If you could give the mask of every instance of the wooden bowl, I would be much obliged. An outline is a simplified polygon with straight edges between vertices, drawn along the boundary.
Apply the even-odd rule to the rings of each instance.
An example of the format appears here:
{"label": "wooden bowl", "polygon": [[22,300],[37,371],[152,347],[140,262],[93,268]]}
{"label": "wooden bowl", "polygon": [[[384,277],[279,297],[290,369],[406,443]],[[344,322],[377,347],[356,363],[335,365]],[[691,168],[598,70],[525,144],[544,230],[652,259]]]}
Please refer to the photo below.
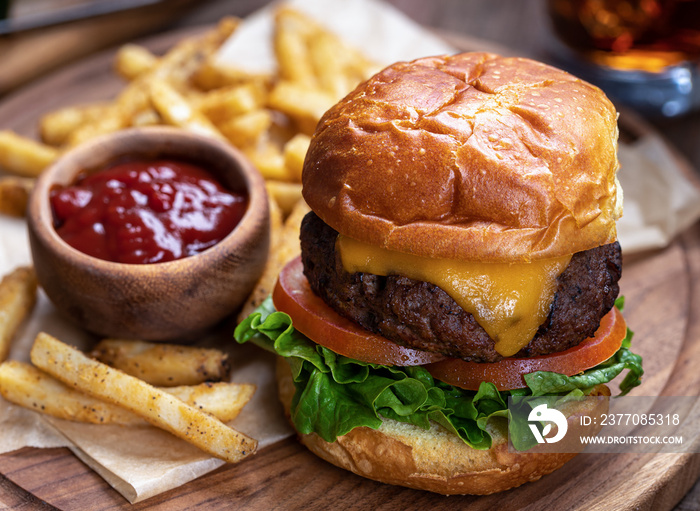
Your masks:
{"label": "wooden bowl", "polygon": [[[158,127],[125,130],[89,141],[62,156],[39,176],[29,202],[28,219],[30,245],[38,280],[49,298],[60,312],[87,330],[103,336],[161,341],[187,339],[217,323],[240,307],[262,273],[269,247],[269,215],[266,189],[262,177],[241,153],[225,143],[170,128]],[[80,171],[95,171],[116,160],[126,158],[154,159],[162,157],[183,160],[198,164],[212,172],[230,190],[247,192],[249,201],[248,208],[240,222],[230,234],[217,244],[199,254],[173,261],[151,264],[124,264],[106,261],[85,254],[68,245],[56,232],[48,195],[54,186],[73,184]]]}

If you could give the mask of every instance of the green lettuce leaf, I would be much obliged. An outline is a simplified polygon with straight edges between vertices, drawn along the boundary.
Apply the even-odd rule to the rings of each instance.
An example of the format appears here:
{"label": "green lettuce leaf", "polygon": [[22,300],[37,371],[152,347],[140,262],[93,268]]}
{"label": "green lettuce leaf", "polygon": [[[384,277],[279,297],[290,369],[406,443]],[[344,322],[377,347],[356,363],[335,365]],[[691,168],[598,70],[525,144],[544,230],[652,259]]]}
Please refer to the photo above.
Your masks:
{"label": "green lettuce leaf", "polygon": [[[291,317],[275,310],[269,297],[255,312],[238,325],[234,333],[237,343],[252,342],[285,358],[290,365],[296,390],[291,406],[291,417],[297,430],[306,434],[315,432],[329,443],[359,426],[378,428],[384,417],[428,429],[432,420],[455,434],[474,449],[489,449],[492,441],[486,427],[489,422],[508,420],[508,396],[561,396],[565,398],[586,395],[597,383],[606,383],[625,370],[629,371],[620,387],[623,394],[639,384],[642,373],[641,358],[629,351],[630,334],[618,352],[607,361],[579,375],[568,377],[560,374],[540,371],[525,376],[528,388],[499,392],[493,383],[483,382],[477,392],[461,389],[436,380],[422,366],[402,367],[371,364],[345,357],[313,342],[293,328]],[[519,449],[517,438],[528,436],[523,432],[511,431],[511,438]]]}
{"label": "green lettuce leaf", "polygon": [[525,375],[524,379],[531,390],[533,396],[540,396],[566,393],[576,389],[590,388],[602,383],[608,383],[625,370],[629,371],[620,384],[620,395],[625,395],[633,388],[641,384],[641,379],[644,372],[642,366],[642,356],[633,353],[629,349],[632,333],[629,329],[622,346],[611,358],[595,367],[573,376],[569,376],[552,372],[538,371]]}
{"label": "green lettuce leaf", "polygon": [[[608,383],[625,370],[629,370],[620,385],[620,395],[625,395],[633,388],[640,385],[644,371],[642,367],[642,357],[630,351],[631,341],[634,333],[627,327],[626,337],[622,341],[621,348],[608,360],[580,374],[569,377],[558,373],[541,371],[535,372],[525,375],[524,379],[531,390],[533,396],[542,396],[570,392],[576,389],[589,388],[601,383]],[[622,295],[616,299],[615,306],[622,312],[625,300]]]}

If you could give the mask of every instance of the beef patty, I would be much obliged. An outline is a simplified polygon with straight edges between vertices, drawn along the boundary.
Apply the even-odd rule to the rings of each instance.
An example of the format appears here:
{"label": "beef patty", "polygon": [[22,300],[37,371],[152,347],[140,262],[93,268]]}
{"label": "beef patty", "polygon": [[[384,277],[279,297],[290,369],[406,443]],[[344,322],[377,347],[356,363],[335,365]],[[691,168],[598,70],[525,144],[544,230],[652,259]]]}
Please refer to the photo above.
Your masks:
{"label": "beef patty", "polygon": [[[494,350],[494,342],[470,314],[464,310],[444,291],[436,285],[398,275],[382,276],[365,273],[347,273],[334,246],[338,233],[312,212],[304,218],[301,229],[301,244],[304,272],[313,291],[338,313],[367,329],[401,345],[476,362],[494,362],[504,358]],[[616,242],[574,254],[565,270],[558,278],[558,285],[549,316],[539,328],[534,338],[515,356],[523,357],[547,354],[565,350],[578,344],[596,331],[602,318],[613,306],[619,291],[618,281],[621,275],[621,250]]]}

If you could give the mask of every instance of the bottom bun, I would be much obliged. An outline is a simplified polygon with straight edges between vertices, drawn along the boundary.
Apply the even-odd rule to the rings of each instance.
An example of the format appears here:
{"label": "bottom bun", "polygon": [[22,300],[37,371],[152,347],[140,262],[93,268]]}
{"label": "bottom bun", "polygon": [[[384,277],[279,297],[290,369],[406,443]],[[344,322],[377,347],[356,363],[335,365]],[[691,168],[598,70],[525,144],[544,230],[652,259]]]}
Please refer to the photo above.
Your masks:
{"label": "bottom bun", "polygon": [[[299,434],[300,441],[312,452],[326,461],[364,477],[385,483],[430,491],[446,495],[463,494],[484,495],[506,490],[540,478],[556,470],[574,457],[576,453],[521,453],[508,451],[507,432],[490,422],[487,428],[493,439],[492,447],[487,450],[478,450],[470,447],[457,436],[433,422],[430,430],[384,418],[382,424],[377,430],[359,426],[330,444],[316,434]],[[283,358],[278,357],[277,374],[279,396],[288,418],[295,389],[289,366]],[[573,408],[568,416],[569,431],[579,429],[580,415],[598,415],[607,411],[607,400],[600,400],[598,405]],[[599,384],[591,395],[610,395],[609,388]],[[592,403],[587,399],[584,404]]]}

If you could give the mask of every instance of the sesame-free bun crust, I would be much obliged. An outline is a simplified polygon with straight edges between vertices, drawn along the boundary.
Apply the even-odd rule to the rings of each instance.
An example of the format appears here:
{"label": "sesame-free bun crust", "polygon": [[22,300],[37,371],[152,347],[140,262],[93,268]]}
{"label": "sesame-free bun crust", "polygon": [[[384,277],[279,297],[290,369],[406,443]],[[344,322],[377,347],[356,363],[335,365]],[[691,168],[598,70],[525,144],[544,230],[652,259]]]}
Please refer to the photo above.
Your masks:
{"label": "sesame-free bun crust", "polygon": [[[430,491],[446,495],[461,494],[484,495],[506,490],[540,478],[552,472],[574,457],[574,453],[527,453],[509,452],[506,434],[495,426],[488,428],[494,440],[490,450],[479,450],[471,448],[458,437],[435,423],[429,430],[383,418],[383,424],[376,430],[366,427],[355,428],[331,444],[315,434],[298,434],[300,441],[313,453],[330,463],[364,477],[385,483]],[[292,398],[295,390],[289,365],[283,358],[278,357],[277,372],[279,397],[289,418]],[[589,407],[573,411],[568,418],[570,432],[579,428],[581,414],[599,414],[607,411],[607,400],[602,400],[596,409]],[[609,388],[600,384],[591,395],[610,395]],[[592,400],[585,400],[587,406]]]}
{"label": "sesame-free bun crust", "polygon": [[376,74],[324,114],[315,132],[305,161],[303,173],[303,196],[317,215],[341,234],[392,250],[431,257],[487,261],[521,261],[566,255],[615,241],[615,221],[621,214],[622,195],[617,183],[617,112],[601,90],[563,71],[528,59],[503,57],[485,53],[468,53],[397,63]]}

